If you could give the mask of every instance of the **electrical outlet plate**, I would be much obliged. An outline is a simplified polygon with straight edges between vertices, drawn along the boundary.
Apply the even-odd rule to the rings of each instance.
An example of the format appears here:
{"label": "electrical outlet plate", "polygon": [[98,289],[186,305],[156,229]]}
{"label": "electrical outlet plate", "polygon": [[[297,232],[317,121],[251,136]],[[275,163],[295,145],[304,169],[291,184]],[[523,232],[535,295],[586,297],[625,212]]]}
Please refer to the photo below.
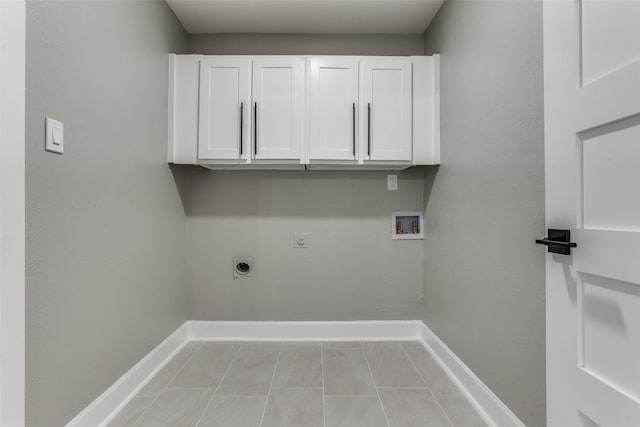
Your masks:
{"label": "electrical outlet plate", "polygon": [[234,279],[241,277],[252,277],[253,267],[253,257],[247,256],[238,256],[233,258],[233,275]]}
{"label": "electrical outlet plate", "polygon": [[389,191],[394,191],[398,190],[398,176],[396,175],[387,175],[387,187]]}
{"label": "electrical outlet plate", "polygon": [[294,233],[294,248],[308,248],[309,238],[309,234],[307,233]]}

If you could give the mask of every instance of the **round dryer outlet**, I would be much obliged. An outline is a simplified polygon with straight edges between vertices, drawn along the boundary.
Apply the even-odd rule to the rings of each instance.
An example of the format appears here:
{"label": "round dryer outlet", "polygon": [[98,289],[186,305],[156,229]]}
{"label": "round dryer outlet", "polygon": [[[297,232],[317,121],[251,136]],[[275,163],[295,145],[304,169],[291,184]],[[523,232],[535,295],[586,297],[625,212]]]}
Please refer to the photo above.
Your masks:
{"label": "round dryer outlet", "polygon": [[253,268],[253,257],[245,256],[241,256],[237,257],[234,257],[233,262],[233,272],[234,278],[243,277],[251,277]]}

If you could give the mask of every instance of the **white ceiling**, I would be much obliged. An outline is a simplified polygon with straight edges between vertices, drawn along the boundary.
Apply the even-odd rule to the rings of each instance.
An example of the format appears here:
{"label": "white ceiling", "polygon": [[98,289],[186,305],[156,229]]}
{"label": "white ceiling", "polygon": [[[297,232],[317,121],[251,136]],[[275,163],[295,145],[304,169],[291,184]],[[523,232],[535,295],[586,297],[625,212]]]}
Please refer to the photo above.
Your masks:
{"label": "white ceiling", "polygon": [[337,34],[379,33],[408,34],[423,33],[444,0],[166,0],[187,31],[192,34],[203,33],[304,33]]}

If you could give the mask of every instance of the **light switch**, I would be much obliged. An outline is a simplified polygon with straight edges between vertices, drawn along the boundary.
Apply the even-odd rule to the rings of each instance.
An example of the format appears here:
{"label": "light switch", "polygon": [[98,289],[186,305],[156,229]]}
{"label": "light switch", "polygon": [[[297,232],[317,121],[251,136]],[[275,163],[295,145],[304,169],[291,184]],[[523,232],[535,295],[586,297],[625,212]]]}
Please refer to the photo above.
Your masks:
{"label": "light switch", "polygon": [[48,117],[47,116],[46,121],[45,151],[54,152],[54,153],[63,154],[64,150],[64,127],[63,123]]}

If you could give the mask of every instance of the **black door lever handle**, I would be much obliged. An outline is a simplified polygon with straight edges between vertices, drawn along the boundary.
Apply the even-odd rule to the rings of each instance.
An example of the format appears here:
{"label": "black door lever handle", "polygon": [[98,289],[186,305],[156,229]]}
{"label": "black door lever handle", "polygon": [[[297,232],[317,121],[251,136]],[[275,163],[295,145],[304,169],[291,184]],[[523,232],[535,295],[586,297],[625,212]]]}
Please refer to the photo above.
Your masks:
{"label": "black door lever handle", "polygon": [[571,255],[571,248],[577,247],[577,243],[571,242],[570,235],[570,230],[554,229],[548,229],[548,237],[541,239],[536,239],[536,243],[547,246],[548,252],[566,255]]}
{"label": "black door lever handle", "polygon": [[544,238],[546,239],[536,239],[536,243],[538,244],[542,244],[548,246],[560,246],[564,247],[573,248],[577,247],[577,244],[573,242],[561,242],[553,240],[551,240]]}

